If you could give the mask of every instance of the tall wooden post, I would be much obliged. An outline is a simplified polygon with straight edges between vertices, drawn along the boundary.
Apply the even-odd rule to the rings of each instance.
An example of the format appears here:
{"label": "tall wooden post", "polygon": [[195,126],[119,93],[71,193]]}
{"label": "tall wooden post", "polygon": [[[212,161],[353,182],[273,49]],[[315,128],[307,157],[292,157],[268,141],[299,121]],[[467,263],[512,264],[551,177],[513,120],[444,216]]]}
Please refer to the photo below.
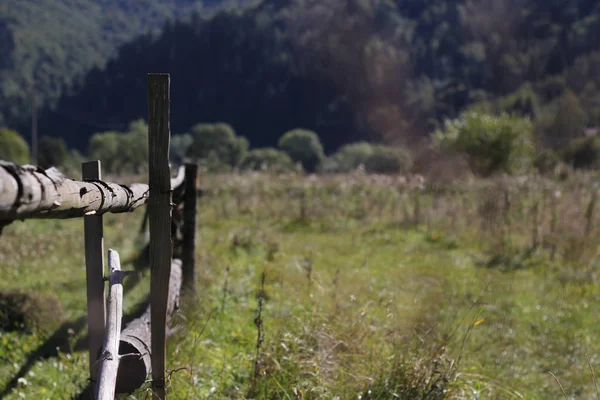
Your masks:
{"label": "tall wooden post", "polygon": [[198,168],[197,164],[185,164],[185,189],[183,202],[184,206],[183,214],[182,251],[181,256],[182,260],[183,288],[186,295],[195,295],[196,285],[195,257],[196,241],[196,220],[198,189]]}
{"label": "tall wooden post", "polygon": [[[86,272],[87,298],[88,331],[89,337],[89,365],[92,387],[94,387],[97,376],[98,369],[95,363],[104,341],[104,333],[106,314],[104,285],[104,253],[103,230],[103,219],[102,215],[92,215],[84,217],[84,229]],[[82,164],[82,176],[83,180],[90,179],[101,179],[101,166],[100,161],[90,161]]]}
{"label": "tall wooden post", "polygon": [[165,399],[166,334],[167,312],[167,306],[169,294],[169,281],[171,270],[171,262],[173,245],[171,235],[171,194],[169,156],[170,134],[170,74],[148,74],[149,161],[149,185],[150,189],[148,207],[150,235],[150,250],[149,254],[151,271],[151,342],[152,364],[152,382],[153,398]]}

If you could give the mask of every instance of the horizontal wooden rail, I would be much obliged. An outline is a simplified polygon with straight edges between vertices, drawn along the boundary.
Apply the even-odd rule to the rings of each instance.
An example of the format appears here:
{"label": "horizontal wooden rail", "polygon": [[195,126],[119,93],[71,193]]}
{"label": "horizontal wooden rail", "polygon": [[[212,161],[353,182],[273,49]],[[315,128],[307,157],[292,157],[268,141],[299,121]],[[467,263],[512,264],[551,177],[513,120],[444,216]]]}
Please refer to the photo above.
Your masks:
{"label": "horizontal wooden rail", "polygon": [[[149,191],[148,184],[134,184],[127,186],[96,180],[75,181],[67,178],[55,168],[44,170],[34,166],[23,166],[0,160],[0,227],[14,220],[36,218],[52,218],[61,219],[82,217],[88,215],[100,215],[108,212],[117,213],[129,212],[134,210],[147,202]],[[178,176],[171,181],[172,189],[183,183],[183,166],[179,171]]]}

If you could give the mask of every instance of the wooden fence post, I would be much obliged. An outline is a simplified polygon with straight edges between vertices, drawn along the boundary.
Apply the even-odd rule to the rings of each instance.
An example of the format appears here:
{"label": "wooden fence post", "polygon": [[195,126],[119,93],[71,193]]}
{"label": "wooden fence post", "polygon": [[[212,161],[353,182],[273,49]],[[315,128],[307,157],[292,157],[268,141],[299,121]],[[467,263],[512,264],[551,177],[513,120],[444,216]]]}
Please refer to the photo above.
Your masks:
{"label": "wooden fence post", "polygon": [[196,218],[198,190],[198,165],[189,163],[185,165],[185,189],[183,202],[184,206],[183,215],[183,233],[181,255],[182,260],[183,286],[186,295],[194,296],[196,289],[195,255],[196,245]]}
{"label": "wooden fence post", "polygon": [[[103,230],[103,215],[84,216],[84,229],[86,272],[88,328],[89,340],[89,366],[92,388],[96,382],[98,371],[96,361],[103,344],[106,314],[104,285],[104,253]],[[101,166],[100,161],[90,161],[82,164],[82,179],[101,179]]]}
{"label": "wooden fence post", "polygon": [[171,235],[171,192],[169,158],[170,132],[170,74],[148,74],[148,86],[149,150],[149,179],[150,195],[148,203],[150,238],[149,256],[151,271],[151,281],[150,285],[151,299],[151,342],[152,364],[152,382],[153,398],[165,399],[166,334],[167,308],[169,293],[169,281],[171,270],[171,261],[173,245]]}

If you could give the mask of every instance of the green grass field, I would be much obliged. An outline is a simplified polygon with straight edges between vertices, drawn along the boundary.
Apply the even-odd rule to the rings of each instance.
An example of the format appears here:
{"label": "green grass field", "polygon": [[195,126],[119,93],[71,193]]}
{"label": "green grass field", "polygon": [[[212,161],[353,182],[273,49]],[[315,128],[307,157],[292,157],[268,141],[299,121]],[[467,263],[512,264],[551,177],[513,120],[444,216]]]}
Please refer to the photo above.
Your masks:
{"label": "green grass field", "polygon": [[[202,178],[207,192],[198,205],[198,301],[184,305],[175,322],[181,328],[168,344],[169,399],[235,398],[306,399],[507,399],[594,398],[596,394],[594,374],[600,365],[600,342],[596,341],[600,292],[597,283],[598,226],[596,222],[593,177],[577,177],[565,182],[533,181],[492,181],[437,187],[383,177],[274,177],[254,175]],[[31,332],[0,332],[0,398],[68,399],[79,394],[87,384],[87,353],[85,349],[85,276],[82,220],[32,220],[7,226],[0,237],[0,281],[3,289],[22,289],[59,299],[62,312],[49,313],[49,318]],[[144,212],[105,216],[105,248],[116,248],[125,262],[135,256],[144,240],[137,233]],[[125,292],[126,313],[145,305],[150,273],[145,270],[137,283],[131,276]],[[127,398],[152,398],[148,388],[143,388]],[[555,375],[564,389],[566,396],[549,372]]]}

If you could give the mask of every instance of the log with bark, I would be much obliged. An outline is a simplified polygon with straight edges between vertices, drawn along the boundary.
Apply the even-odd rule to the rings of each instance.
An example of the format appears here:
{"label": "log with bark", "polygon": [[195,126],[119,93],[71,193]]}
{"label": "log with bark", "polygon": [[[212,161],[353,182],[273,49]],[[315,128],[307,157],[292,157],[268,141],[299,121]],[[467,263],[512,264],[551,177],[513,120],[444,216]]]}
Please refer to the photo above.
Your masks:
{"label": "log with bark", "polygon": [[[116,393],[131,393],[143,385],[151,372],[151,318],[150,307],[149,305],[144,314],[127,325],[121,333],[119,351],[121,357],[117,376]],[[174,259],[171,265],[171,269],[167,315],[169,319],[172,316],[175,310],[179,308],[179,301],[182,282],[182,275],[181,260]]]}
{"label": "log with bark", "polygon": [[[128,186],[97,180],[76,181],[67,178],[54,167],[44,170],[38,167],[27,165],[23,166],[0,160],[0,228],[14,220],[33,218],[74,218],[89,215],[98,215],[110,212],[115,213],[130,212],[147,202],[149,189],[147,184],[133,184]],[[182,172],[180,168],[177,178],[172,179],[171,183],[173,188],[183,183]]]}

